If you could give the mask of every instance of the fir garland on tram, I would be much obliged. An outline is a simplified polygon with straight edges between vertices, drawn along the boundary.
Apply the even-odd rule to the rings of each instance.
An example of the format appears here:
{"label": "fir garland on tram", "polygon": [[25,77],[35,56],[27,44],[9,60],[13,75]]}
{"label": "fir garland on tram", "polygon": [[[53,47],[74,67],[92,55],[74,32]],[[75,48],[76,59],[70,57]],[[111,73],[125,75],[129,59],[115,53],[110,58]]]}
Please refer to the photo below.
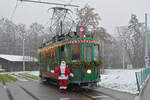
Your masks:
{"label": "fir garland on tram", "polygon": [[73,67],[77,67],[82,66],[86,67],[86,69],[92,69],[93,66],[96,66],[101,67],[102,63],[102,61],[100,60],[96,61],[92,61],[90,62],[80,61],[75,63],[73,62],[69,62],[68,65]]}

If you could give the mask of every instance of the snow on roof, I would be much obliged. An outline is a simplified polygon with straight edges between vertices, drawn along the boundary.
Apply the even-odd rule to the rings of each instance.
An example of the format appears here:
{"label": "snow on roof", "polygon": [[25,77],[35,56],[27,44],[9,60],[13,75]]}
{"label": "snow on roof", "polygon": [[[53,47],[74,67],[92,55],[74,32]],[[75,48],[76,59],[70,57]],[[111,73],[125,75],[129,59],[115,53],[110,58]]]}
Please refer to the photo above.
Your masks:
{"label": "snow on roof", "polygon": [[5,69],[0,69],[0,73],[2,71],[5,71]]}
{"label": "snow on roof", "polygon": [[[8,55],[0,54],[0,58],[6,59],[6,60],[14,62],[22,62],[23,60],[23,56],[17,55]],[[36,58],[28,56],[24,56],[24,61],[27,62],[34,62],[32,61],[37,62],[38,60]]]}

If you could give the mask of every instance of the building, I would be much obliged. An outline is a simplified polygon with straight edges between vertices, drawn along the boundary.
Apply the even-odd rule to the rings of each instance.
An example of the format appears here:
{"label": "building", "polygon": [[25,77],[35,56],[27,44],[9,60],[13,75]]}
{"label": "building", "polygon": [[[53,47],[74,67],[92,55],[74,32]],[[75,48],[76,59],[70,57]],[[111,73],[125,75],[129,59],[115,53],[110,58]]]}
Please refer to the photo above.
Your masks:
{"label": "building", "polygon": [[[8,55],[0,54],[0,69],[6,72],[21,71],[23,71],[23,56],[15,55]],[[38,60],[36,58],[28,56],[24,56],[25,66],[25,71],[38,70]]]}

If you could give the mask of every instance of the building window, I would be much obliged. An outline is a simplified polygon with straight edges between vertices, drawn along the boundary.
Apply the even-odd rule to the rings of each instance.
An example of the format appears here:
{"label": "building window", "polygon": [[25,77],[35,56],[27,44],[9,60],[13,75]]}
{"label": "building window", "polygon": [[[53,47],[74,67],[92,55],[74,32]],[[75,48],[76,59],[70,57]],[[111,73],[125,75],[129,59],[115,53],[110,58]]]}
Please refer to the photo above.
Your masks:
{"label": "building window", "polygon": [[0,69],[2,69],[2,65],[0,65]]}

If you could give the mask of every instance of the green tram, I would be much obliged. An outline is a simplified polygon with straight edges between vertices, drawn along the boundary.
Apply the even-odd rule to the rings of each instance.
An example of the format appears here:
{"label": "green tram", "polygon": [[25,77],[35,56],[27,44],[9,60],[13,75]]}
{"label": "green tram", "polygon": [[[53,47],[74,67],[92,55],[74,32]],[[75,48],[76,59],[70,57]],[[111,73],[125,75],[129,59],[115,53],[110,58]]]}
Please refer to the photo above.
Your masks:
{"label": "green tram", "polygon": [[70,84],[74,84],[82,86],[87,86],[93,84],[95,84],[100,81],[100,68],[101,64],[100,53],[100,41],[98,41],[92,38],[71,38],[65,40],[56,42],[43,47],[38,50],[39,59],[40,73],[40,77],[43,79],[49,80],[54,82],[57,83],[58,83],[58,74],[54,73],[51,73],[51,70],[54,70],[58,65],[59,67],[61,59],[65,60],[65,61],[68,66],[70,70],[74,75],[74,77],[69,79],[67,82],[68,86]]}

